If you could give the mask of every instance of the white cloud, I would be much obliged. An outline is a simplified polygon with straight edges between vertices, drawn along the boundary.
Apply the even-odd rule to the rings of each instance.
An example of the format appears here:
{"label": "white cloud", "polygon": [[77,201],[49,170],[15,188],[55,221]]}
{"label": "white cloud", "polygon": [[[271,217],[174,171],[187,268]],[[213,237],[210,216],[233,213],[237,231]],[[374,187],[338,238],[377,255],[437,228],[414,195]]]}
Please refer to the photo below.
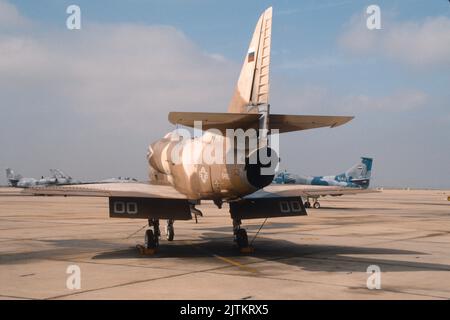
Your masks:
{"label": "white cloud", "polygon": [[365,16],[358,15],[353,17],[347,27],[343,34],[339,37],[338,41],[341,46],[353,53],[361,55],[376,55],[383,56],[408,65],[420,67],[439,66],[450,66],[450,19],[447,17],[430,17],[421,22],[395,22],[387,17],[382,16],[382,30],[367,30]]}
{"label": "white cloud", "polygon": [[[296,113],[327,114],[334,114],[355,113],[369,111],[401,112],[414,110],[422,108],[429,102],[429,98],[427,94],[419,90],[411,89],[405,89],[399,90],[387,95],[380,95],[350,94],[344,95],[338,94],[326,88],[314,86],[306,86],[299,88],[292,89],[288,84],[282,87],[278,87],[274,97],[274,101],[280,100],[284,103],[279,102],[291,112]],[[295,95],[289,92],[295,92]]]}
{"label": "white cloud", "polygon": [[[80,31],[48,32],[46,36],[32,37],[26,34],[18,35],[0,35],[0,93],[4,101],[10,102],[6,107],[10,110],[17,107],[32,108],[46,107],[67,108],[76,112],[114,122],[119,126],[132,130],[146,130],[150,117],[158,117],[160,126],[167,125],[167,113],[171,110],[226,110],[227,103],[232,91],[232,84],[235,76],[229,69],[235,66],[222,57],[205,53],[197,47],[179,31],[172,27],[159,26],[116,25],[118,26],[86,26]],[[16,98],[24,92],[28,92],[26,97]]]}
{"label": "white cloud", "polygon": [[277,67],[281,69],[294,70],[301,70],[314,69],[327,68],[345,65],[347,62],[335,56],[314,56],[316,57],[311,57],[300,60],[290,60],[286,62],[279,64]]}
{"label": "white cloud", "polygon": [[[175,127],[167,121],[168,111],[226,111],[240,67],[219,55],[206,52],[174,27],[125,24],[105,25],[90,25],[86,23],[80,31],[61,30],[44,28],[24,29],[16,23],[16,30],[0,28],[0,114],[3,122],[0,128],[0,167],[12,166],[29,169],[24,175],[37,176],[43,174],[48,167],[60,167],[81,178],[90,179],[119,175],[135,176],[144,180],[146,173],[145,156],[147,145]],[[13,13],[18,11],[13,7],[2,2],[3,7]]]}
{"label": "white cloud", "polygon": [[0,29],[11,29],[24,27],[29,25],[30,21],[20,14],[14,5],[2,0],[0,0]]}

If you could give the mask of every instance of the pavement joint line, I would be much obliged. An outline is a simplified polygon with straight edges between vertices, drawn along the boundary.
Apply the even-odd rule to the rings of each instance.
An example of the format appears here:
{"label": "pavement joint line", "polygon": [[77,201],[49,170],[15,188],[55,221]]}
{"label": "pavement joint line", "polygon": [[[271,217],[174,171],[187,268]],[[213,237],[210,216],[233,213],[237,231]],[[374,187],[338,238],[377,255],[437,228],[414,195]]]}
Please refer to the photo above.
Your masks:
{"label": "pavement joint line", "polygon": [[135,284],[160,280],[185,276],[198,273],[207,273],[211,271],[225,268],[229,268],[230,266],[220,267],[212,268],[205,270],[196,270],[173,275],[166,276],[154,278],[145,279],[132,281],[124,283],[111,286],[104,287],[92,289],[84,290],[67,294],[60,295],[43,298],[46,300],[50,300],[62,298],[70,296],[82,294],[90,292],[115,288],[120,287],[127,286]]}
{"label": "pavement joint line", "polygon": [[86,293],[115,288],[127,286],[141,283],[154,281],[159,280],[168,279],[183,276],[198,273],[203,271],[190,271],[192,272],[188,272],[172,275],[160,277],[144,279],[140,280],[136,280],[110,286],[103,287],[84,290],[79,291],[71,293],[53,296],[45,298],[45,300],[51,300],[58,299],[75,295],[78,295]]}
{"label": "pavement joint line", "polygon": [[25,297],[18,296],[6,295],[0,293],[0,301],[2,297],[7,298],[16,299],[33,300],[38,300],[37,298]]}
{"label": "pavement joint line", "polygon": [[[340,287],[352,289],[355,287],[350,287],[346,285],[336,284],[325,283],[316,281],[295,279],[281,278],[267,276],[260,276],[257,278],[261,278],[273,280],[287,281],[291,282],[308,283],[322,285],[326,285],[336,287]],[[390,289],[370,290],[363,286],[361,287],[356,287],[358,289],[365,289],[369,290],[368,293],[372,292],[376,293],[389,292],[403,294],[421,296],[443,299],[449,299],[449,297],[444,296],[430,295],[418,293],[413,293],[405,291],[395,290]],[[249,275],[239,274],[231,274],[225,273],[227,274],[216,272],[212,272],[208,271],[207,273],[232,276],[239,277],[250,277]]]}
{"label": "pavement joint line", "polygon": [[[146,269],[168,270],[177,271],[184,271],[186,272],[190,270],[163,266],[146,266],[142,265],[126,264],[121,264],[91,261],[87,261],[72,259],[65,259],[47,258],[46,260],[52,261],[63,262],[81,263],[98,265],[107,266],[131,267]],[[203,270],[199,270],[197,271],[202,272]],[[204,270],[209,270],[210,269],[206,269]]]}
{"label": "pavement joint line", "polygon": [[[417,269],[421,270],[425,269],[433,271],[445,271],[450,271],[450,266],[446,265],[442,265],[449,267],[447,268],[440,268],[436,270],[436,266],[435,268],[430,267],[422,266],[421,267],[408,265],[411,261],[392,262],[388,260],[382,260],[384,261],[379,264],[382,264],[392,266],[398,266],[407,267],[413,269]],[[318,257],[310,257],[311,254],[307,254],[304,256],[311,259],[322,260],[335,261],[354,262],[355,258],[354,257],[350,257],[340,256],[340,258]],[[375,259],[366,258],[362,257],[364,258],[359,258],[358,263],[362,263],[364,261],[370,264],[372,264],[374,260]]]}

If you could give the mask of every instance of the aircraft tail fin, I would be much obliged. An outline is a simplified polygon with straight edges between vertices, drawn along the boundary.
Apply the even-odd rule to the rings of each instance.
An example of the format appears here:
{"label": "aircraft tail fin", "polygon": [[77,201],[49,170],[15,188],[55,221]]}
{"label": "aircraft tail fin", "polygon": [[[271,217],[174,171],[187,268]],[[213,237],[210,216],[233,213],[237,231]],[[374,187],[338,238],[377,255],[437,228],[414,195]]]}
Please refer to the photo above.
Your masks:
{"label": "aircraft tail fin", "polygon": [[361,157],[361,161],[346,171],[345,174],[348,177],[349,181],[359,185],[364,188],[366,188],[369,186],[371,175],[373,160],[372,158],[365,157]]}
{"label": "aircraft tail fin", "polygon": [[272,15],[272,7],[270,7],[263,12],[258,21],[244,61],[238,81],[231,101],[228,108],[228,112],[233,113],[258,113],[258,109],[253,107],[263,104],[268,104],[269,92],[269,71],[270,61],[271,39]]}
{"label": "aircraft tail fin", "polygon": [[72,178],[69,176],[61,170],[59,169],[50,169],[50,171],[53,177],[56,178],[67,179]]}
{"label": "aircraft tail fin", "polygon": [[17,186],[18,181],[22,178],[22,176],[18,174],[14,174],[16,173],[11,168],[7,168],[6,171],[6,176],[8,181],[8,185],[11,186]]}
{"label": "aircraft tail fin", "polygon": [[267,131],[277,129],[279,133],[326,127],[334,128],[350,121],[354,117],[342,116],[312,116],[277,114],[270,114],[269,97],[269,77],[271,42],[272,14],[272,7],[268,7],[261,15],[256,25],[240,74],[234,93],[226,113],[186,112],[170,112],[169,121],[174,124],[179,124],[192,127],[196,121],[202,121],[203,130],[214,128],[219,130],[240,128],[245,129],[259,129],[263,132],[259,137],[262,143],[267,143]]}

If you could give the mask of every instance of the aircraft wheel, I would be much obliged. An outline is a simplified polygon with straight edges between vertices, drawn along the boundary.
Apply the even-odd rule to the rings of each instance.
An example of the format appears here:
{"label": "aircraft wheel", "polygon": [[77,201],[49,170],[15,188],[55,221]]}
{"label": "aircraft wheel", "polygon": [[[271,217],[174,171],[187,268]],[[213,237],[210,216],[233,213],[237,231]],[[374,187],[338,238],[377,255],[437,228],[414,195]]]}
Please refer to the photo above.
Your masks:
{"label": "aircraft wheel", "polygon": [[314,202],[313,206],[315,209],[319,209],[320,208],[320,204],[317,200],[316,202]]}
{"label": "aircraft wheel", "polygon": [[153,249],[157,247],[158,246],[158,242],[156,237],[155,237],[154,233],[151,229],[147,229],[145,235],[145,248],[148,249]]}
{"label": "aircraft wheel", "polygon": [[304,204],[305,209],[306,208],[310,208],[311,207],[311,203],[308,201],[307,200]]}
{"label": "aircraft wheel", "polygon": [[238,229],[236,232],[236,242],[239,248],[243,248],[248,247],[248,238],[247,233],[245,229]]}
{"label": "aircraft wheel", "polygon": [[174,229],[173,225],[168,225],[166,228],[166,239],[169,241],[173,241],[174,239]]}

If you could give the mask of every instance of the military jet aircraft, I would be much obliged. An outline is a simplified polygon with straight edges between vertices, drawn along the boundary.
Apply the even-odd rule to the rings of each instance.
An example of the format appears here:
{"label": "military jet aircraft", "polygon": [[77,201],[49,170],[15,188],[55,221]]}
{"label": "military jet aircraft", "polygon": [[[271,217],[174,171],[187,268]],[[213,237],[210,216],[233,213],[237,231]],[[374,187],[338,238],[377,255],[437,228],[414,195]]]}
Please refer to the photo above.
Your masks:
{"label": "military jet aircraft", "polygon": [[[343,173],[332,176],[302,176],[290,173],[285,171],[277,173],[273,181],[276,184],[293,184],[309,186],[321,186],[314,189],[314,190],[309,187],[305,187],[304,196],[306,196],[306,200],[304,204],[306,208],[312,207],[317,209],[320,208],[320,204],[317,198],[329,195],[337,196],[338,195],[375,192],[376,190],[368,189],[370,182],[373,160],[372,158],[362,157],[359,162]],[[329,190],[328,186],[335,186],[345,188],[340,190],[341,194],[336,194],[334,189]],[[313,199],[313,204],[311,205],[310,199]]]}
{"label": "military jet aircraft", "polygon": [[221,209],[223,203],[228,203],[233,225],[234,240],[239,248],[248,247],[248,237],[245,229],[241,227],[242,220],[247,219],[307,215],[297,185],[271,185],[279,159],[279,152],[273,143],[281,133],[324,127],[336,127],[344,124],[354,118],[349,116],[315,116],[271,114],[269,102],[269,75],[271,42],[272,8],[267,8],[259,18],[243,63],[237,85],[226,113],[196,112],[169,112],[168,119],[172,124],[194,129],[194,137],[188,135],[189,130],[175,130],[148,147],[149,183],[119,183],[40,187],[29,188],[24,191],[36,195],[57,195],[100,196],[109,198],[109,216],[115,218],[147,219],[150,227],[145,233],[145,248],[154,248],[158,246],[160,236],[159,219],[167,219],[166,234],[168,241],[174,240],[173,221],[192,219],[192,213],[196,214],[199,210],[194,206],[202,200],[211,200]]}
{"label": "military jet aircraft", "polygon": [[74,179],[58,169],[49,169],[52,175],[47,177],[42,176],[40,179],[22,177],[22,175],[16,173],[10,168],[6,168],[6,176],[8,181],[8,185],[14,187],[26,188],[36,186],[62,185],[76,184],[80,184],[82,182]]}

